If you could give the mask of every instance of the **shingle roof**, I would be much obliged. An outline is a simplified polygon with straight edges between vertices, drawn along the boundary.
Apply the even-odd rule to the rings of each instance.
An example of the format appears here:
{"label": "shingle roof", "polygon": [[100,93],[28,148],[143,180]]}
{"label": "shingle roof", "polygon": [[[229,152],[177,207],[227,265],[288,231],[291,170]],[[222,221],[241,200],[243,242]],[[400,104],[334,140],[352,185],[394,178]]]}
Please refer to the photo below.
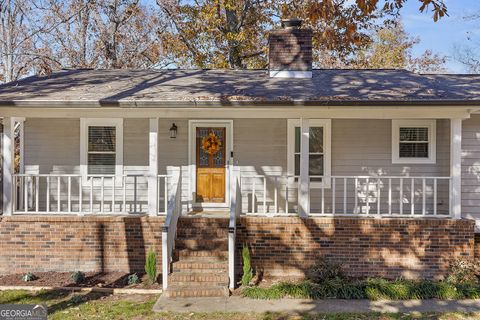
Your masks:
{"label": "shingle roof", "polygon": [[422,75],[402,70],[322,70],[313,70],[313,79],[291,79],[269,78],[266,70],[63,70],[44,77],[30,77],[0,86],[0,105],[62,105],[117,105],[124,106],[186,105],[190,104],[201,105],[272,104],[319,104],[323,105],[362,104],[480,104],[480,75]]}

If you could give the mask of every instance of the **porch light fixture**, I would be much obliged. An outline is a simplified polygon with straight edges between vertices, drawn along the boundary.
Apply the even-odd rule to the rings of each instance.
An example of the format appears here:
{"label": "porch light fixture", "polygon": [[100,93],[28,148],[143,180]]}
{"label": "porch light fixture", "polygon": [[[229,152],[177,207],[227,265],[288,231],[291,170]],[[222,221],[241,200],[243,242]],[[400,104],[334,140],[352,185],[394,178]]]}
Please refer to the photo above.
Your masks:
{"label": "porch light fixture", "polygon": [[177,134],[177,127],[174,122],[173,124],[172,122],[172,125],[169,130],[170,130],[170,138],[176,138]]}

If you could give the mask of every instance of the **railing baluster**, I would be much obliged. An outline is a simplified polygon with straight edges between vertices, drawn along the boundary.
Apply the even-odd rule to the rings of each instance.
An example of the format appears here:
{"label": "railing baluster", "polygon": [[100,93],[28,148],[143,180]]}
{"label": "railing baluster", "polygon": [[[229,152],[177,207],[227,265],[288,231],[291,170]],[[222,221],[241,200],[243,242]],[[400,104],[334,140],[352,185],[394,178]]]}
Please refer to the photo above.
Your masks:
{"label": "railing baluster", "polygon": [[70,214],[71,210],[71,176],[68,176],[67,181],[67,210]]}
{"label": "railing baluster", "polygon": [[388,180],[388,212],[390,216],[392,213],[392,180],[390,177]]}
{"label": "railing baluster", "polygon": [[324,185],[324,181],[322,181],[321,186],[321,214],[324,214],[325,213],[324,209],[325,205],[325,200],[324,193],[325,195],[324,189],[325,191]]}
{"label": "railing baluster", "polygon": [[82,180],[82,176],[79,176],[79,186],[78,184],[79,190],[79,207],[78,212],[81,214],[83,211],[83,189]]}
{"label": "railing baluster", "polygon": [[278,180],[276,175],[274,178],[274,208],[275,214],[278,214]]}
{"label": "railing baluster", "polygon": [[414,185],[414,178],[411,178],[411,215],[414,215],[415,211],[414,213],[414,203],[415,199],[414,198],[415,194]]}
{"label": "railing baluster", "polygon": [[133,176],[134,182],[134,197],[133,204],[134,208],[133,212],[136,213],[137,213],[137,176],[135,175]]}
{"label": "railing baluster", "polygon": [[403,213],[403,178],[400,178],[400,189],[399,187],[400,193],[400,198],[399,207],[400,215],[404,214]]}
{"label": "railing baluster", "polygon": [[50,176],[47,176],[46,179],[46,211],[47,213],[50,212]]}
{"label": "railing baluster", "polygon": [[112,179],[112,192],[111,207],[111,211],[112,213],[115,212],[115,184],[116,186],[115,176],[113,176]]}
{"label": "railing baluster", "polygon": [[60,176],[57,176],[57,213],[62,211],[61,210],[61,178]]}
{"label": "railing baluster", "polygon": [[100,213],[103,213],[104,211],[104,176],[101,176],[101,197],[100,195],[101,200]]}
{"label": "railing baluster", "polygon": [[366,178],[366,191],[365,196],[366,202],[366,215],[369,215],[370,207],[370,196],[369,198],[370,193],[369,184],[370,186],[369,178]]}
{"label": "railing baluster", "polygon": [[[126,176],[122,176],[123,191],[122,200],[122,206],[123,206],[122,210],[126,213],[127,213],[126,202],[126,190],[127,178]],[[165,206],[165,210],[166,212],[166,208]]]}
{"label": "railing baluster", "polygon": [[426,182],[425,178],[422,178],[422,215],[425,215],[426,213]]}
{"label": "railing baluster", "polygon": [[434,178],[434,193],[433,191],[434,195],[433,204],[434,215],[437,215],[437,178]]}
{"label": "railing baluster", "polygon": [[286,177],[285,190],[286,195],[285,198],[285,214],[288,214],[289,212],[289,180],[288,176]]}
{"label": "railing baluster", "polygon": [[168,180],[167,182],[168,177],[166,175],[164,178],[164,198],[165,214],[167,211],[168,195]]}
{"label": "railing baluster", "polygon": [[331,179],[332,187],[332,214],[335,214],[336,194],[336,181],[333,177],[329,179]]}
{"label": "railing baluster", "polygon": [[25,177],[24,184],[24,211],[27,212],[29,211],[28,202],[28,177]]}
{"label": "railing baluster", "polygon": [[355,178],[354,181],[354,197],[355,195],[354,204],[354,213],[357,214],[358,212],[358,178]]}
{"label": "railing baluster", "polygon": [[381,213],[381,181],[379,178],[377,181],[377,214],[380,215]]}
{"label": "railing baluster", "polygon": [[35,212],[39,213],[39,184],[40,178],[41,177],[37,176],[35,178]]}
{"label": "railing baluster", "polygon": [[252,201],[251,199],[252,207],[252,213],[255,213],[255,186],[256,182],[254,177],[252,180],[253,185],[252,186]]}
{"label": "railing baluster", "polygon": [[157,214],[161,212],[162,212],[160,208],[160,181],[161,179],[158,175],[156,178],[156,186],[157,190],[156,197],[156,204],[158,207]]}
{"label": "railing baluster", "polygon": [[90,200],[89,198],[90,202],[90,213],[93,213],[94,209],[93,208],[93,191],[94,183],[93,179],[95,178],[91,177],[90,178]]}
{"label": "railing baluster", "polygon": [[346,214],[347,214],[347,178],[344,178],[343,189],[343,213]]}
{"label": "railing baluster", "polygon": [[267,213],[266,200],[267,195],[266,182],[266,177],[263,177],[263,213],[265,214]]}

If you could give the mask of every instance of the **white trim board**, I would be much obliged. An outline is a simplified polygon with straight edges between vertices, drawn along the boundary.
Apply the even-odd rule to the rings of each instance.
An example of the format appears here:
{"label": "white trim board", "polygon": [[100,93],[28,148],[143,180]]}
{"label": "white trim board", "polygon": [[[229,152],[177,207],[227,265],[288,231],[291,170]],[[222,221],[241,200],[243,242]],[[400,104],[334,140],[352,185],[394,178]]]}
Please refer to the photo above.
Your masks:
{"label": "white trim board", "polygon": [[274,106],[265,106],[209,107],[200,106],[194,108],[186,106],[166,107],[162,108],[153,106],[146,108],[96,108],[74,107],[66,102],[66,108],[36,107],[32,108],[8,107],[2,107],[2,116],[7,117],[13,117],[22,116],[40,118],[110,118],[114,117],[131,118],[150,118],[154,117],[165,118],[192,119],[204,119],[207,113],[210,118],[221,119],[246,118],[280,118],[284,119],[293,118],[322,118],[345,119],[426,119],[449,119],[454,118],[469,119],[471,107],[423,106],[377,106],[373,107],[355,106],[286,106],[282,107]]}
{"label": "white trim board", "polygon": [[[230,205],[230,180],[229,163],[233,163],[233,157],[231,157],[233,150],[233,120],[188,120],[188,153],[189,175],[190,176],[189,183],[189,195],[191,196],[190,200],[192,204],[192,207],[213,208],[228,208]],[[226,176],[225,183],[225,203],[196,203],[195,199],[196,181],[196,135],[196,128],[199,127],[226,127],[226,138],[225,159],[226,165],[225,172]]]}

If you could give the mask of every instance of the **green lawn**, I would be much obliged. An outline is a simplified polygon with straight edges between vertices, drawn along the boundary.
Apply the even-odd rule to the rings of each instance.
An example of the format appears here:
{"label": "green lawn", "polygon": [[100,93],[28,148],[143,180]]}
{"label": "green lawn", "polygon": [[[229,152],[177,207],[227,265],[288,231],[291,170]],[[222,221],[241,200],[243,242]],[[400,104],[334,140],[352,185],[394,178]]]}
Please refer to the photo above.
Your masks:
{"label": "green lawn", "polygon": [[444,320],[457,319],[480,319],[480,313],[472,314],[451,313],[447,314],[340,314],[327,315],[323,314],[290,316],[283,314],[268,314],[212,313],[208,314],[186,313],[153,313],[152,307],[158,297],[154,296],[134,295],[119,295],[115,296],[98,293],[90,293],[84,294],[56,291],[50,292],[44,291],[36,293],[32,293],[25,291],[2,291],[0,295],[0,304],[13,303],[44,303],[48,305],[49,311],[49,319],[60,319],[64,320],[77,319],[133,319],[137,320],[150,319],[175,320],[221,320],[225,319],[234,320],[245,320],[249,319],[260,320],[295,320],[299,319],[312,320],[363,320],[371,319],[375,320],[406,319],[440,319]]}

